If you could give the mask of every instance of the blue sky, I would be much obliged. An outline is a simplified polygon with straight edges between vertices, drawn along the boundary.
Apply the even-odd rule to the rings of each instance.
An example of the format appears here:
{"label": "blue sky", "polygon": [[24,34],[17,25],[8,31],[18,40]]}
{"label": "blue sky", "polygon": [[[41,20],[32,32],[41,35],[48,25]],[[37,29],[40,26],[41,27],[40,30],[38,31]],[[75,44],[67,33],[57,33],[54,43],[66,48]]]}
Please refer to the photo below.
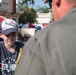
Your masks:
{"label": "blue sky", "polygon": [[[48,3],[44,4],[44,0],[34,0],[35,2],[34,7],[38,6],[42,7],[45,6],[49,7]],[[21,1],[23,0],[18,0]]]}
{"label": "blue sky", "polygon": [[[49,7],[48,3],[44,4],[44,0],[34,0],[35,2],[34,7],[38,6],[43,7],[41,6],[45,6]],[[18,1],[23,1],[21,0],[20,0]],[[1,3],[1,0],[0,1]],[[16,0],[16,1],[17,1],[18,0]]]}
{"label": "blue sky", "polygon": [[48,4],[49,3],[44,4],[44,0],[35,0],[35,6],[41,6],[39,7],[45,6],[49,7]]}

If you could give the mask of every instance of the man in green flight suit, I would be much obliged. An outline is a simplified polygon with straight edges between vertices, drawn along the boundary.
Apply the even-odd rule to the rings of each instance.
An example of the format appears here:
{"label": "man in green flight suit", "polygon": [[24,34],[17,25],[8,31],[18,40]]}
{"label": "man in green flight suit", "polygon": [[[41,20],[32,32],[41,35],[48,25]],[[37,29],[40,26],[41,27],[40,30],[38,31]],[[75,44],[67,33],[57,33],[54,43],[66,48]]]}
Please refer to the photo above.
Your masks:
{"label": "man in green flight suit", "polygon": [[52,4],[52,11],[55,22],[51,23],[52,24],[48,26],[38,32],[28,41],[24,47],[22,56],[19,64],[16,70],[15,75],[76,75],[76,0],[51,0],[47,1],[51,3],[48,4]]}

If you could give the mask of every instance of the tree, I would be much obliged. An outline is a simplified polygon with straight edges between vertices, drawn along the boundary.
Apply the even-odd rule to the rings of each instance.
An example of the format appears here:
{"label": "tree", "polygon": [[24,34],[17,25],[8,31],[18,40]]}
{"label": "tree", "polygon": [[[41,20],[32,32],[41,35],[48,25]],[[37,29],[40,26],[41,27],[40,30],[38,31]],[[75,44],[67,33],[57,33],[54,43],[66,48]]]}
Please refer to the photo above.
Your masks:
{"label": "tree", "polygon": [[34,9],[38,12],[43,13],[48,13],[49,12],[49,8],[45,6],[42,7],[38,6]]}
{"label": "tree", "polygon": [[24,10],[24,13],[20,15],[19,19],[19,23],[23,23],[24,24],[29,22],[30,23],[38,22],[36,20],[37,17],[36,12],[33,8],[26,8],[26,10]]}
{"label": "tree", "polygon": [[24,24],[28,22],[31,23],[32,23],[36,22],[36,17],[37,17],[35,9],[31,7],[30,6],[34,4],[34,0],[22,0],[22,2],[19,2],[18,8],[19,6],[20,11],[24,11],[24,13],[20,15],[19,19],[19,23],[24,23]]}
{"label": "tree", "polygon": [[19,5],[23,7],[29,7],[31,4],[33,7],[34,3],[34,0],[22,0],[22,2],[19,2]]}
{"label": "tree", "polygon": [[45,13],[49,12],[48,7],[37,7],[36,11],[33,7],[30,8],[31,5],[34,5],[34,0],[21,0],[23,1],[19,3],[18,7],[19,7],[21,11],[24,11],[24,13],[20,15],[19,19],[19,23],[24,23],[24,24],[28,22],[31,23],[36,23],[37,21],[36,22],[37,14],[36,12],[41,12]]}

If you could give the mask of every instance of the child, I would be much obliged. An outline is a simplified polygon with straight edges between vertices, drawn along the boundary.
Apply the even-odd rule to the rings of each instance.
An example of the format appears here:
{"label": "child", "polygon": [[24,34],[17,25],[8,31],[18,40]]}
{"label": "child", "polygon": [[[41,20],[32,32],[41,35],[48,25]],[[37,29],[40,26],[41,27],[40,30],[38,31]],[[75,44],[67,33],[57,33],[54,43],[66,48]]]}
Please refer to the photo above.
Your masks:
{"label": "child", "polygon": [[19,61],[21,54],[23,45],[24,44],[20,42],[16,42],[16,37],[18,32],[17,25],[15,21],[11,19],[6,19],[2,21],[1,28],[1,33],[2,33],[1,37],[2,37],[4,41],[0,42],[0,75],[14,75],[14,72],[17,65]]}

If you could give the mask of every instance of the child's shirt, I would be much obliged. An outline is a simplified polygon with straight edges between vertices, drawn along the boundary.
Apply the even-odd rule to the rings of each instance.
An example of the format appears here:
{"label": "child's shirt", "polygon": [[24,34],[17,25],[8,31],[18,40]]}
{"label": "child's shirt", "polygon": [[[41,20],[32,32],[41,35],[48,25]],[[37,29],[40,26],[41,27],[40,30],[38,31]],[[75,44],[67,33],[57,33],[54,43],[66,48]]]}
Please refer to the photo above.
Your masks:
{"label": "child's shirt", "polygon": [[5,47],[3,40],[1,43],[0,41],[0,75],[14,75],[14,72],[16,68],[18,58],[20,55],[19,56],[20,52],[20,48],[22,48],[24,44],[20,42],[15,42],[16,46],[15,51],[16,52],[12,53]]}

